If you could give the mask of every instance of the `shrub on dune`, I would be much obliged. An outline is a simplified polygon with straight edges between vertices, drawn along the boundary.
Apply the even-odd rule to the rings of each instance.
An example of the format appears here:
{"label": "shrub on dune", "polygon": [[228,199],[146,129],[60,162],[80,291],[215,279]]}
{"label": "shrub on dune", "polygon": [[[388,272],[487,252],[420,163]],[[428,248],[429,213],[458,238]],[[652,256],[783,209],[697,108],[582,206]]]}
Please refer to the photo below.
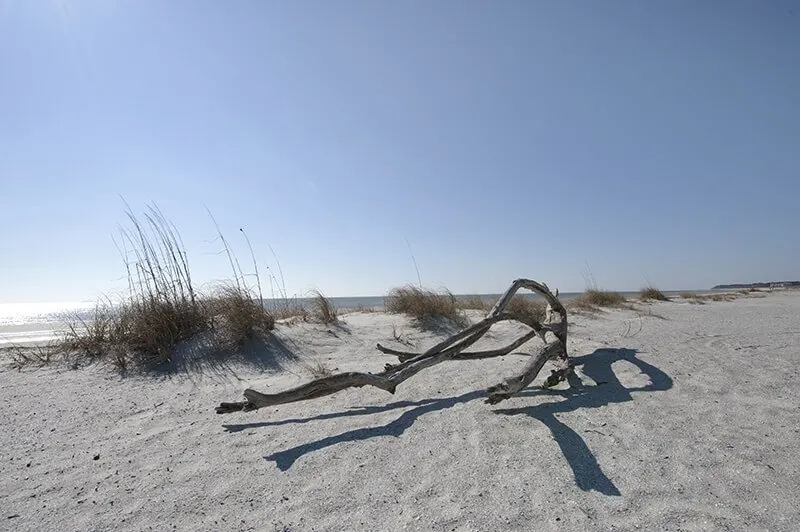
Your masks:
{"label": "shrub on dune", "polygon": [[586,309],[595,309],[601,307],[620,307],[624,305],[626,301],[625,297],[614,291],[609,291],[592,288],[587,290],[572,302],[575,307]]}
{"label": "shrub on dune", "polygon": [[324,324],[332,324],[338,322],[338,318],[337,309],[330,299],[326,298],[318,289],[313,292],[312,304],[313,308],[313,315],[316,320]]}
{"label": "shrub on dune", "polygon": [[210,306],[215,322],[214,326],[218,334],[227,346],[240,346],[250,339],[273,330],[275,326],[275,317],[264,307],[262,302],[258,300],[245,287],[228,285],[220,288],[212,299]]}
{"label": "shrub on dune", "polygon": [[668,301],[669,299],[658,289],[651,286],[640,289],[640,299],[643,301],[653,300],[658,301]]}
{"label": "shrub on dune", "polygon": [[437,292],[412,286],[405,286],[392,289],[386,298],[385,303],[386,310],[393,313],[402,313],[411,316],[421,325],[428,328],[436,328],[440,325],[441,320],[445,320],[456,326],[464,326],[469,322],[461,310],[454,295],[448,291]]}

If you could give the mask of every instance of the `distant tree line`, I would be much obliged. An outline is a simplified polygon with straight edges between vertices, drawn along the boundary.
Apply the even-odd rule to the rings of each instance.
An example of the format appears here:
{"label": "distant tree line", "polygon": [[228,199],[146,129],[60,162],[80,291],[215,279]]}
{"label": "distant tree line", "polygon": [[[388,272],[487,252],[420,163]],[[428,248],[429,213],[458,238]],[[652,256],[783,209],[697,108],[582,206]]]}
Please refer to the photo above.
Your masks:
{"label": "distant tree line", "polygon": [[780,282],[764,282],[740,284],[725,284],[715,285],[711,290],[722,289],[735,289],[758,288],[765,288],[767,289],[777,287],[796,288],[800,288],[800,281],[782,281]]}

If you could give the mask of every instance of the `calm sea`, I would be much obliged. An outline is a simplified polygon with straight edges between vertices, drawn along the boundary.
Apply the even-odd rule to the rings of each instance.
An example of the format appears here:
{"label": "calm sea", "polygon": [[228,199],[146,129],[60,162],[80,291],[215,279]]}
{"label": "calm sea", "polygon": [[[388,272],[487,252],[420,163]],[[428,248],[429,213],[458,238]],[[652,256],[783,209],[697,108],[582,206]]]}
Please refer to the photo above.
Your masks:
{"label": "calm sea", "polygon": [[[11,344],[44,341],[54,336],[69,323],[80,320],[92,320],[95,306],[95,302],[58,302],[56,303],[28,303],[16,304],[0,303],[0,346]],[[335,297],[330,299],[338,309],[349,309],[368,308],[378,310],[384,309],[384,296],[370,296],[368,297]],[[455,295],[457,299],[479,298],[489,303],[494,303],[501,294],[473,294],[471,295]],[[564,292],[558,296],[564,301],[580,296],[580,292]],[[266,299],[265,304],[269,309],[283,302]],[[624,296],[632,298],[638,296],[638,292],[619,292]],[[311,299],[302,298],[294,300],[305,305],[310,304]],[[682,291],[665,291],[665,295],[677,295]],[[525,297],[538,297],[526,292]],[[709,293],[710,291],[695,291],[695,293]]]}

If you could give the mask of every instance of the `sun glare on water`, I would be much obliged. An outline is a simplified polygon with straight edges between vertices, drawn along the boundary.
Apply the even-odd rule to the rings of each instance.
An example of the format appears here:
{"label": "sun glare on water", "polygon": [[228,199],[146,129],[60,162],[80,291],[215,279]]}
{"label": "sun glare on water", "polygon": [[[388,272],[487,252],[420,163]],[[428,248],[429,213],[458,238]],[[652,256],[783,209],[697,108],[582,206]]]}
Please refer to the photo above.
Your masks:
{"label": "sun glare on water", "polygon": [[27,323],[36,322],[47,323],[51,322],[62,321],[74,314],[87,311],[92,309],[96,306],[94,302],[47,302],[45,303],[0,303],[0,326],[7,325],[23,325]]}

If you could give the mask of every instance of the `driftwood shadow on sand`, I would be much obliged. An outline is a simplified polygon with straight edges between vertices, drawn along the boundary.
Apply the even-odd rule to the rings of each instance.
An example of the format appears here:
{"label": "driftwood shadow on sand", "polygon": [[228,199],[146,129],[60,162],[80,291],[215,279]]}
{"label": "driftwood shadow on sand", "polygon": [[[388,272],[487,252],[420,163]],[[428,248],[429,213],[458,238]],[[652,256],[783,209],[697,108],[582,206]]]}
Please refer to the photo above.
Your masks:
{"label": "driftwood shadow on sand", "polygon": [[437,399],[425,399],[417,402],[401,401],[381,406],[363,407],[347,411],[316,416],[309,418],[303,418],[239,425],[222,425],[228,432],[236,432],[247,429],[296,423],[305,423],[309,421],[345,417],[367,415],[413,406],[414,408],[405,412],[394,420],[384,425],[357,429],[304,444],[263,457],[267,460],[274,461],[280,470],[285,471],[291,467],[295,461],[306,454],[341,443],[366,440],[376,437],[390,436],[399,437],[421,416],[428,413],[449,408],[459,403],[465,403],[485,396],[485,391],[473,391],[459,396]]}
{"label": "driftwood shadow on sand", "polygon": [[[590,354],[572,359],[576,366],[581,367],[583,373],[596,382],[598,386],[586,386],[573,374],[569,379],[570,388],[565,390],[530,389],[519,395],[531,397],[538,395],[562,395],[567,401],[543,403],[526,407],[497,409],[493,412],[499,415],[527,415],[542,422],[551,432],[572,471],[578,487],[585,491],[595,490],[606,495],[621,496],[618,489],[602,470],[595,457],[580,434],[557,418],[556,414],[571,412],[579,409],[594,408],[632,401],[632,392],[645,392],[664,391],[673,387],[673,381],[667,374],[654,366],[637,358],[635,350],[622,348],[601,348]],[[650,378],[650,383],[641,387],[627,388],[622,385],[612,369],[612,364],[618,361],[627,361],[637,366],[642,373]]]}
{"label": "driftwood shadow on sand", "polygon": [[[607,495],[620,496],[619,490],[603,472],[595,457],[580,434],[556,418],[555,414],[631,401],[633,392],[665,391],[673,386],[672,378],[658,368],[637,358],[635,350],[622,348],[601,348],[590,354],[571,359],[584,374],[596,382],[598,386],[585,386],[581,380],[574,376],[570,378],[570,388],[566,390],[552,390],[533,388],[520,393],[517,397],[532,397],[544,395],[560,395],[568,399],[555,403],[542,403],[525,407],[497,409],[493,411],[499,415],[526,415],[538,420],[549,428],[573,473],[577,486],[584,491],[594,490]],[[414,407],[385,425],[356,429],[303,444],[265,456],[265,460],[274,461],[280,470],[285,471],[292,467],[295,461],[306,454],[342,443],[386,436],[399,437],[422,415],[485,397],[485,391],[474,391],[453,397],[426,399],[414,402],[402,401],[380,406],[360,407],[345,411],[318,415],[312,417],[223,426],[228,432],[237,432],[248,429],[294,424],[344,417],[368,415],[403,408]],[[618,361],[627,361],[637,366],[643,374],[649,377],[650,384],[634,388],[625,388],[613,372],[612,364]]]}

